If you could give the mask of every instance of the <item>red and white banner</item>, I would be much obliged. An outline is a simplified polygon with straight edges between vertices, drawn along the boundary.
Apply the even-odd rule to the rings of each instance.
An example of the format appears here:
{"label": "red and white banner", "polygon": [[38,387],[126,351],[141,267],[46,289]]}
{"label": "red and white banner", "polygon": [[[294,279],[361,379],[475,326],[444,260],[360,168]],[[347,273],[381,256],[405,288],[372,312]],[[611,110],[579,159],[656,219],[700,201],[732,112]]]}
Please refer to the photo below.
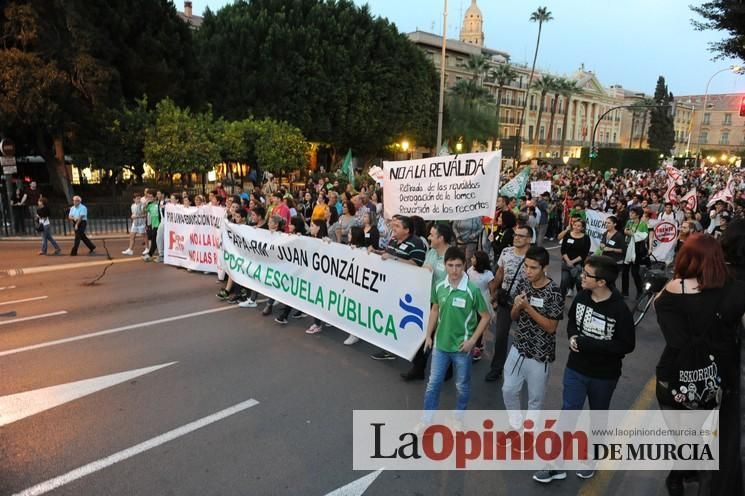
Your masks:
{"label": "red and white banner", "polygon": [[670,262],[674,257],[674,249],[678,240],[679,229],[676,222],[672,222],[665,220],[654,219],[649,221],[649,230],[650,254],[658,261]]}
{"label": "red and white banner", "polygon": [[667,189],[663,196],[663,200],[667,203],[678,203],[678,198],[676,190],[675,191],[676,183],[668,176],[667,183]]}
{"label": "red and white banner", "polygon": [[164,238],[164,263],[199,271],[216,273],[218,268],[218,251],[221,239],[220,230],[221,225],[226,216],[226,208],[208,205],[199,207],[186,207],[168,204],[165,209],[164,226],[165,231]]}
{"label": "red and white banner", "polygon": [[684,185],[684,180],[683,175],[680,170],[679,170],[669,163],[666,167],[666,172],[668,179],[675,183],[679,185]]}
{"label": "red and white banner", "polygon": [[726,203],[732,204],[734,199],[734,180],[732,174],[731,174],[725,187],[710,198],[708,204],[707,202],[707,207],[710,207],[720,200]]}
{"label": "red and white banner", "polygon": [[692,210],[693,212],[697,211],[698,207],[698,200],[697,191],[695,187],[684,195],[681,201],[682,207]]}

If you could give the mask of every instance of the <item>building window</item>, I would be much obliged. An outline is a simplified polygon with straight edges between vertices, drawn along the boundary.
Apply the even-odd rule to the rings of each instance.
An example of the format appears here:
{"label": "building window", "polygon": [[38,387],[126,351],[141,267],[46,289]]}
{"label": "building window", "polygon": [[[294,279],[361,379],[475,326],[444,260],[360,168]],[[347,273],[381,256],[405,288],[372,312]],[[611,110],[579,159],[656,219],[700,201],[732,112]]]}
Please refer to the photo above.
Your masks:
{"label": "building window", "polygon": [[539,138],[542,142],[544,139],[544,126],[540,126],[539,137]]}
{"label": "building window", "polygon": [[723,125],[731,125],[732,123],[732,114],[730,113],[725,113],[724,116]]}
{"label": "building window", "polygon": [[613,141],[614,143],[617,142],[617,133],[614,132],[613,135]]}
{"label": "building window", "polygon": [[534,135],[534,126],[532,125],[529,126],[528,134],[531,139]]}
{"label": "building window", "polygon": [[702,131],[699,136],[699,143],[703,144],[707,144],[708,142],[708,132],[706,131]]}
{"label": "building window", "polygon": [[562,128],[560,127],[558,127],[556,131],[555,141],[556,140],[560,140],[562,133]]}
{"label": "building window", "polygon": [[709,125],[710,123],[710,113],[706,112],[708,113],[704,113],[703,118],[703,125]]}
{"label": "building window", "polygon": [[727,131],[725,131],[721,133],[719,144],[724,145],[728,145],[729,143],[729,132]]}

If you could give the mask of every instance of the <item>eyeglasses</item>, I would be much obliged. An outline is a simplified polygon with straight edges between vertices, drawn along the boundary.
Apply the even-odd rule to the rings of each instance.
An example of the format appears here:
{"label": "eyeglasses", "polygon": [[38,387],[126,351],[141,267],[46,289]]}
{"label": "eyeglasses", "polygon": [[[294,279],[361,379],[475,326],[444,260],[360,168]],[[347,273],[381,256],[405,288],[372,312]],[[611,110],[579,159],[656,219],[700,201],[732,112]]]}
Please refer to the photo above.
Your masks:
{"label": "eyeglasses", "polygon": [[585,277],[597,280],[602,278],[597,276],[589,274],[585,271],[583,270],[581,275],[583,276],[581,277]]}
{"label": "eyeglasses", "polygon": [[514,237],[526,238],[530,238],[533,236],[522,234],[520,234],[514,233]]}

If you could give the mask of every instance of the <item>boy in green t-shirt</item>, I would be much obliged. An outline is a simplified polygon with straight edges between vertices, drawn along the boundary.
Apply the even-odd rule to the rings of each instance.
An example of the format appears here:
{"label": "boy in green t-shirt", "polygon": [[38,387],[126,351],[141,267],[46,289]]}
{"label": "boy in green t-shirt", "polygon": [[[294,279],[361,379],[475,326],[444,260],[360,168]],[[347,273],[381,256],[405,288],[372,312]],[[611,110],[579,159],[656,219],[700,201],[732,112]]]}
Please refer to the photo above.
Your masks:
{"label": "boy in green t-shirt", "polygon": [[[486,303],[479,289],[469,281],[465,272],[466,262],[464,252],[456,247],[450,247],[445,251],[444,260],[447,277],[432,288],[431,297],[432,306],[427,329],[427,335],[424,346],[425,352],[432,347],[431,369],[424,399],[424,423],[430,422],[438,405],[441,387],[447,370],[450,364],[454,364],[457,398],[455,410],[459,412],[465,411],[470,395],[471,350],[488,325],[490,318]],[[437,327],[433,343],[433,334]]]}

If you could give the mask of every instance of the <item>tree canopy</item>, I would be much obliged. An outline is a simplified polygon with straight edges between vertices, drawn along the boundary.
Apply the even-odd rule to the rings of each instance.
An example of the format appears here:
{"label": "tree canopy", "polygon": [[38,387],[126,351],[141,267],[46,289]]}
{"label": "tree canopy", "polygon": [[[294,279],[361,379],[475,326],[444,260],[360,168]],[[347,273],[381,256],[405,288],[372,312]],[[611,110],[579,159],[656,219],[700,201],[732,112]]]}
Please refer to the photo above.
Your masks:
{"label": "tree canopy", "polygon": [[432,62],[387,20],[372,17],[367,6],[357,7],[349,0],[253,0],[249,2],[239,0],[213,13],[208,11],[196,36],[197,57],[204,68],[204,93],[210,95],[215,113],[229,119],[237,119],[250,113],[258,118],[268,117],[297,126],[311,140],[329,143],[341,149],[351,147],[361,153],[378,151],[404,133],[421,144],[433,144],[438,81]]}
{"label": "tree canopy", "polygon": [[690,6],[694,12],[703,17],[704,21],[695,20],[691,21],[697,30],[706,30],[710,29],[727,32],[728,37],[720,41],[709,44],[712,50],[717,53],[717,58],[733,57],[745,61],[745,4],[730,0],[714,0],[706,2],[699,6]]}
{"label": "tree canopy", "polygon": [[671,106],[673,99],[673,95],[669,92],[663,76],[658,78],[654,96],[654,104],[658,106],[651,109],[650,116],[650,124],[648,132],[648,143],[650,148],[658,150],[666,154],[670,153],[674,145],[675,136],[674,127],[674,119],[671,113]]}
{"label": "tree canopy", "polygon": [[145,95],[153,102],[168,96],[181,103],[195,103],[197,73],[189,28],[177,15],[174,5],[167,0],[111,0],[104,2],[91,2],[83,0],[8,0],[0,13],[0,125],[4,134],[11,134],[20,142],[24,142],[45,158],[52,177],[58,179],[60,188],[69,196],[66,173],[62,158],[64,147],[70,147],[73,152],[83,152],[93,142],[106,143],[106,131],[102,126],[102,116]]}

